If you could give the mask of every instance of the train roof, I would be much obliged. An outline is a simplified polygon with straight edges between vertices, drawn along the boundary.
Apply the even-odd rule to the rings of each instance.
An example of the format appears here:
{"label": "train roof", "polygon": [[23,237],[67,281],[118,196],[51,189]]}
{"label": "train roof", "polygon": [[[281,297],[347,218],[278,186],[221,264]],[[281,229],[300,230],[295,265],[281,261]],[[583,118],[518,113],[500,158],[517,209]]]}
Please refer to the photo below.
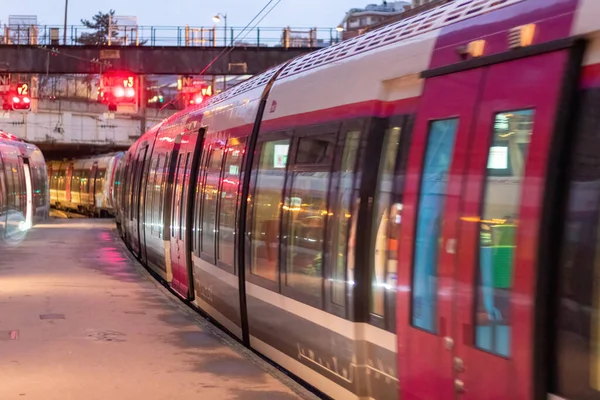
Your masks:
{"label": "train roof", "polygon": [[2,140],[15,142],[28,143],[23,139],[18,137],[10,133],[0,130],[0,139]]}
{"label": "train roof", "polygon": [[480,39],[486,39],[486,55],[509,51],[507,33],[514,27],[531,23],[538,25],[534,45],[597,30],[600,5],[598,0],[470,0],[456,0],[390,24],[345,41],[299,57],[254,76],[246,81],[209,99],[203,103],[178,112],[146,133],[152,132],[159,126],[168,127],[186,123],[189,118],[225,111],[260,99],[268,83],[277,75],[269,97],[278,104],[263,116],[264,121],[373,100],[391,102],[420,96],[423,81],[419,75],[424,71],[462,61],[456,50],[458,46]]}

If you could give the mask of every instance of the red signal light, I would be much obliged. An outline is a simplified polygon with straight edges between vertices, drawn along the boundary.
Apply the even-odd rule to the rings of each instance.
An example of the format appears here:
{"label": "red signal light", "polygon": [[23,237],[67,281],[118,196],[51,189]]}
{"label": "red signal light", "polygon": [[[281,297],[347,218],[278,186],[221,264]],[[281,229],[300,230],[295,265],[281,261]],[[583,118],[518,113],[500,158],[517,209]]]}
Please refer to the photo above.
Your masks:
{"label": "red signal light", "polygon": [[115,97],[124,97],[125,95],[125,89],[121,87],[115,87],[114,89],[114,93]]}
{"label": "red signal light", "polygon": [[[15,95],[17,96],[12,96],[11,101],[12,99],[11,104],[13,110],[20,110],[29,111],[31,107],[31,99],[27,96],[23,96]],[[8,107],[4,107],[5,109]]]}

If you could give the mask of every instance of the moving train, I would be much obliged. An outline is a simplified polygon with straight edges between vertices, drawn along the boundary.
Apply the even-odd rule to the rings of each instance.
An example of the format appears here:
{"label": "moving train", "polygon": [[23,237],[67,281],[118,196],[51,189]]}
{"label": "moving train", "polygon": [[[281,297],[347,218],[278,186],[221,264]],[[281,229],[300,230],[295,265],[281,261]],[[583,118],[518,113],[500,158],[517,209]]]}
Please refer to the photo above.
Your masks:
{"label": "moving train", "polygon": [[338,399],[531,399],[536,398],[600,399],[600,223],[600,0],[457,0],[280,65],[167,119],[143,134],[118,162],[115,189],[118,229],[132,252],[179,295],[204,311],[237,338],[328,396]]}
{"label": "moving train", "polygon": [[123,151],[99,156],[93,156],[81,159],[66,161],[48,161],[48,177],[50,184],[50,204],[53,208],[78,211],[83,214],[102,217],[114,216],[114,207],[113,194],[115,167],[118,160],[124,155]]}
{"label": "moving train", "polygon": [[21,233],[40,221],[48,218],[49,209],[48,186],[46,175],[46,166],[44,158],[39,148],[9,133],[0,130],[0,243],[5,240],[21,237]]}

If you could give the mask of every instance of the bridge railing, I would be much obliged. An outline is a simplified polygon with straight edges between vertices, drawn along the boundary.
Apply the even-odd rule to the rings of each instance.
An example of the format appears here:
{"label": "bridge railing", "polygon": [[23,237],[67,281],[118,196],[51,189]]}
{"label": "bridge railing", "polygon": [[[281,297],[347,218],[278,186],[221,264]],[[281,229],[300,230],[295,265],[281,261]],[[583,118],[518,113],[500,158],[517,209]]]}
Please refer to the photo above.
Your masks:
{"label": "bridge railing", "polygon": [[324,47],[341,41],[341,34],[334,28],[299,28],[263,27],[246,30],[240,27],[233,27],[213,26],[209,27],[193,26],[123,26],[115,25],[110,27],[110,36],[107,29],[99,32],[81,25],[68,25],[65,33],[64,26],[52,25],[5,25],[0,27],[0,44],[10,44],[19,45],[32,44],[52,46],[65,45],[117,45],[134,46],[138,45],[180,47],[192,46],[199,47],[221,47],[225,46],[256,47]]}

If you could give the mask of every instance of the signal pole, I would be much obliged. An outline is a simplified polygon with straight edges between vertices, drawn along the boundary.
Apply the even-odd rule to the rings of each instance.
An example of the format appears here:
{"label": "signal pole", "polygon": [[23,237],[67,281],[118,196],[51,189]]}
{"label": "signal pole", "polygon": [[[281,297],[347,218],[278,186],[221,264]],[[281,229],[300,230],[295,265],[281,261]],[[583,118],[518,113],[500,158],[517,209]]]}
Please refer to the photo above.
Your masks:
{"label": "signal pole", "polygon": [[139,109],[141,112],[140,130],[142,135],[146,132],[147,116],[147,103],[146,88],[146,84],[145,75],[139,75],[139,90],[138,88],[139,95]]}

